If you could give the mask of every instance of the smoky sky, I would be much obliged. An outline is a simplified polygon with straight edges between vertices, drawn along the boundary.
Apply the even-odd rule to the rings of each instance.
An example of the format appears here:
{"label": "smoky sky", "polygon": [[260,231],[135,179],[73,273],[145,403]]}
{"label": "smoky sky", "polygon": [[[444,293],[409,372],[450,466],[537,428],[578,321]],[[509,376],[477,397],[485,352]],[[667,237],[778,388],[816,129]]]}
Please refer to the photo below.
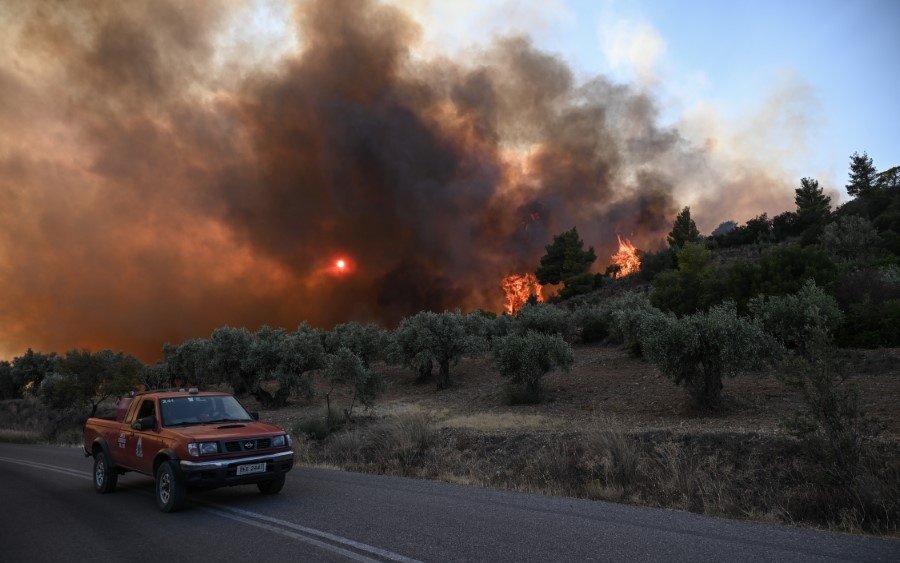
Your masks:
{"label": "smoky sky", "polygon": [[[685,170],[708,170],[705,153],[659,122],[657,105],[648,94],[599,76],[580,82],[562,59],[537,49],[526,36],[487,37],[462,60],[412,57],[421,35],[419,25],[395,7],[368,0],[323,0],[298,3],[291,17],[302,45],[268,65],[222,64],[219,40],[231,9],[227,4],[156,0],[144,2],[13,3],[0,9],[6,30],[0,72],[0,356],[18,354],[28,346],[43,350],[112,347],[153,360],[164,342],[205,335],[216,326],[295,326],[304,320],[325,327],[352,319],[392,324],[419,309],[502,309],[501,277],[533,269],[553,235],[574,226],[603,259],[613,251],[617,233],[631,237],[643,249],[657,246],[680,207],[673,194],[685,181]],[[342,256],[352,265],[347,275],[336,275],[329,265]]]}

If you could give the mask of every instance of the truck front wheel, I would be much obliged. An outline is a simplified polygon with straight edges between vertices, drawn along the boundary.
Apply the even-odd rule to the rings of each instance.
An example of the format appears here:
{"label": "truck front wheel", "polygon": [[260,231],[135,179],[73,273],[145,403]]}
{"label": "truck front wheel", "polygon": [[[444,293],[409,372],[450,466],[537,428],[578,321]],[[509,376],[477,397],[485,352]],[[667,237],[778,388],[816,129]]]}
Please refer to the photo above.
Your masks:
{"label": "truck front wheel", "polygon": [[264,494],[276,494],[281,491],[285,483],[285,475],[281,473],[281,475],[271,480],[259,482],[257,484],[259,491]]}
{"label": "truck front wheel", "polygon": [[114,491],[117,483],[118,473],[116,469],[111,466],[107,457],[103,450],[99,450],[94,455],[94,460],[93,481],[95,490],[99,493],[104,494]]}
{"label": "truck front wheel", "polygon": [[156,499],[158,507],[164,512],[174,512],[179,510],[183,507],[187,493],[187,488],[183,482],[179,477],[174,461],[167,461],[160,464],[156,472]]}

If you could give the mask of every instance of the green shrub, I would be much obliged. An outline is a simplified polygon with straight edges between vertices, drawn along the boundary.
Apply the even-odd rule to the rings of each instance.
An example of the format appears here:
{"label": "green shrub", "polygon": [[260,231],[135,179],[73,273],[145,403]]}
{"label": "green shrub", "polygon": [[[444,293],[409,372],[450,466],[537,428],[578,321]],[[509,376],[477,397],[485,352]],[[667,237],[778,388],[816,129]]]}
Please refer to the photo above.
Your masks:
{"label": "green shrub", "polygon": [[587,343],[597,342],[606,338],[609,333],[609,319],[605,311],[597,307],[583,307],[576,310],[572,313],[572,319],[575,326],[578,330],[582,342]]}
{"label": "green shrub", "polygon": [[686,388],[698,408],[714,410],[721,406],[722,377],[738,375],[741,371],[760,368],[767,341],[766,336],[758,326],[738,316],[734,304],[727,302],[713,307],[707,313],[697,313],[680,318],[665,316],[645,325],[642,329],[641,345],[645,357],[659,368],[661,372],[675,383]]}
{"label": "green shrub", "polygon": [[844,317],[835,298],[827,294],[812,281],[808,281],[797,293],[781,296],[757,296],[750,301],[749,308],[753,317],[765,331],[791,350],[796,350],[802,354],[806,354],[805,346],[809,338],[809,331],[814,328],[819,328],[831,334],[839,327]]}
{"label": "green shrub", "polygon": [[661,273],[674,269],[676,266],[676,252],[671,248],[665,248],[655,252],[650,252],[644,253],[640,256],[641,262],[641,267],[638,276],[642,281],[651,282]]}
{"label": "green shrub", "polygon": [[558,368],[568,371],[574,362],[574,355],[570,346],[558,335],[551,335],[530,331],[522,335],[511,335],[499,339],[494,352],[494,364],[500,375],[515,385],[519,385],[535,396],[540,396],[543,376],[552,370]]}
{"label": "green shrub", "polygon": [[338,413],[327,409],[317,413],[303,418],[293,428],[292,434],[296,436],[305,435],[314,440],[321,440],[325,438],[330,434],[342,428],[347,423],[346,418]]}
{"label": "green shrub", "polygon": [[758,272],[755,277],[756,286],[754,295],[760,293],[770,295],[793,293],[801,289],[808,279],[813,279],[819,287],[830,288],[837,277],[840,270],[825,250],[815,247],[802,247],[798,245],[779,245],[763,253],[758,264]]}
{"label": "green shrub", "polygon": [[622,295],[607,305],[610,318],[609,322],[611,339],[626,346],[631,354],[637,357],[642,356],[642,337],[645,331],[651,327],[665,321],[666,314],[652,306],[646,295],[636,292]]}
{"label": "green shrub", "polygon": [[661,309],[679,314],[690,313],[701,309],[706,303],[707,292],[706,286],[713,270],[711,262],[711,254],[703,245],[695,243],[687,243],[677,253],[678,266],[676,270],[665,272],[657,276],[654,281],[650,299],[653,305]]}
{"label": "green shrub", "polygon": [[835,293],[846,314],[846,321],[837,332],[837,342],[844,346],[871,348],[882,346],[900,346],[900,269],[894,265],[880,268],[868,268],[848,273],[835,283]]}
{"label": "green shrub", "polygon": [[879,249],[880,238],[873,224],[866,218],[856,215],[847,215],[825,226],[819,238],[820,243],[832,256],[839,260],[852,263],[867,263]]}
{"label": "green shrub", "polygon": [[0,361],[0,400],[20,398],[22,395],[22,382],[14,376],[11,364],[6,361]]}
{"label": "green shrub", "polygon": [[[773,247],[764,251],[757,262],[739,261],[710,268],[702,273],[702,280],[689,286],[660,305],[677,313],[686,312],[687,306],[679,306],[677,299],[682,299],[699,310],[726,300],[735,301],[739,311],[744,312],[750,299],[760,294],[779,295],[794,293],[800,290],[808,280],[813,280],[818,286],[830,291],[839,273],[839,269],[827,252],[818,247],[787,244]],[[669,305],[674,300],[675,306]],[[693,290],[698,295],[692,295]]]}
{"label": "green shrub", "polygon": [[861,303],[852,305],[847,312],[847,319],[837,334],[837,341],[844,346],[865,348],[894,347],[900,346],[900,299],[894,299],[877,304],[873,303]]}

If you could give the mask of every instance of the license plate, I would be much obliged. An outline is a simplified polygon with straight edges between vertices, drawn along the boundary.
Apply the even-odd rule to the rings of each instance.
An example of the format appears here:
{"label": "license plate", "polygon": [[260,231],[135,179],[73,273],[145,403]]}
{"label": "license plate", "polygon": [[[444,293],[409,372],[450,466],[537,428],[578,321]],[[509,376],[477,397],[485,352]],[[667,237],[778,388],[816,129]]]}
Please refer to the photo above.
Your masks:
{"label": "license plate", "polygon": [[236,471],[236,475],[239,476],[250,474],[261,473],[266,471],[266,465],[265,461],[260,463],[241,465],[237,466]]}

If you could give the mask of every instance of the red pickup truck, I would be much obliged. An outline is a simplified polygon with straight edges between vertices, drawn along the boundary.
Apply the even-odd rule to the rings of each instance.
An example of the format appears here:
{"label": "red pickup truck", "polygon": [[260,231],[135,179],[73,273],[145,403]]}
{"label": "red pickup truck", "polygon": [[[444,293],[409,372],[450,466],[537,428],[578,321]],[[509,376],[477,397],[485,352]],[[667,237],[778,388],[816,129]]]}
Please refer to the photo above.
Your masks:
{"label": "red pickup truck", "polygon": [[286,473],[292,468],[294,456],[290,435],[276,425],[259,422],[257,413],[250,413],[230,394],[219,392],[200,392],[196,389],[147,392],[118,400],[116,419],[92,417],[86,421],[84,429],[84,453],[94,459],[93,481],[97,493],[109,493],[115,489],[118,475],[133,471],[153,476],[156,482],[155,495],[159,508],[167,513],[182,508],[188,488],[212,488],[254,483],[263,494],[277,494],[284,485]]}

